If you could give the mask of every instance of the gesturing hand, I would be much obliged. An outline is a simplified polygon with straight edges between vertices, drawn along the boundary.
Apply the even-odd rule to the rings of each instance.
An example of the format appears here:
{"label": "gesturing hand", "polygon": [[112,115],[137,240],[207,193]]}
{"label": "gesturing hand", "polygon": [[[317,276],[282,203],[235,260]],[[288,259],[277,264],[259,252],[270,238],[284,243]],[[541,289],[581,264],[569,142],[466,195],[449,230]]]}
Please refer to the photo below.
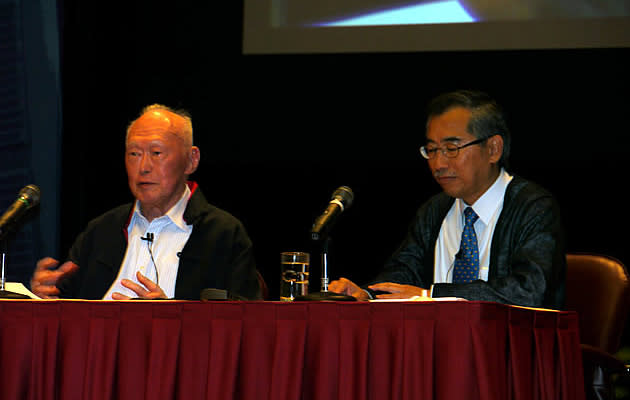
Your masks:
{"label": "gesturing hand", "polygon": [[[126,287],[136,293],[138,298],[147,299],[167,299],[167,297],[161,288],[156,284],[138,271],[135,276],[142,285],[140,285],[128,279],[122,279],[121,282],[122,286]],[[128,300],[132,298],[115,291],[112,295],[112,299],[117,300]]]}
{"label": "gesturing hand", "polygon": [[67,261],[58,268],[55,268],[59,265],[59,261],[49,257],[47,257],[38,261],[34,272],[30,282],[31,290],[34,294],[41,298],[50,299],[58,298],[60,292],[56,285],[59,280],[74,273],[80,267],[71,261]]}

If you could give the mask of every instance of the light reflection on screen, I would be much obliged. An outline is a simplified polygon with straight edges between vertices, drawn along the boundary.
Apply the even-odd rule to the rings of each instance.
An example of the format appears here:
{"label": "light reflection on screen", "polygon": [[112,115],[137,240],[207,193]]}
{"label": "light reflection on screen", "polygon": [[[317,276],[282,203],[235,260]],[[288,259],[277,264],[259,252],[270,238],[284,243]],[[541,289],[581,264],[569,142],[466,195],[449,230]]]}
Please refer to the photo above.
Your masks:
{"label": "light reflection on screen", "polygon": [[248,54],[381,52],[537,49],[630,47],[630,0],[496,0],[245,0],[243,38],[243,53]]}
{"label": "light reflection on screen", "polygon": [[331,22],[325,22],[313,24],[313,26],[367,26],[390,25],[425,24],[458,23],[475,22],[474,18],[469,15],[465,8],[460,5],[459,1],[453,0],[437,1],[432,3],[413,5],[385,11],[376,12]]}

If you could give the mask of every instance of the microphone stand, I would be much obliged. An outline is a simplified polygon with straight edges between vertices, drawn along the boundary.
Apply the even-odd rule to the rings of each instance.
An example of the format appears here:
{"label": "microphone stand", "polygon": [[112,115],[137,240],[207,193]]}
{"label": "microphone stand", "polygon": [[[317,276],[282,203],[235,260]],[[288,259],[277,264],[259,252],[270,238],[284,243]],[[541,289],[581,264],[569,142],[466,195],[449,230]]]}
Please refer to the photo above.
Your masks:
{"label": "microphone stand", "polygon": [[330,238],[326,235],[322,243],[321,262],[321,288],[320,292],[313,292],[303,296],[299,296],[295,297],[294,301],[358,301],[355,297],[351,296],[328,291],[329,278],[328,277],[328,250]]}
{"label": "microphone stand", "polygon": [[2,239],[2,258],[1,263],[2,261],[0,280],[0,299],[29,299],[29,297],[25,295],[5,290],[5,260],[7,249],[7,241]]}

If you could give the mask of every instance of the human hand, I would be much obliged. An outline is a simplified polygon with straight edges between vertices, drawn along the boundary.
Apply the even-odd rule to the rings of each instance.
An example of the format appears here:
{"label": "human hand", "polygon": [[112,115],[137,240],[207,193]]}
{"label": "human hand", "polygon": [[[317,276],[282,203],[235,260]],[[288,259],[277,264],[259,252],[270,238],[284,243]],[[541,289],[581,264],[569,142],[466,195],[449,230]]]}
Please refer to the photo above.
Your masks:
{"label": "human hand", "polygon": [[365,290],[361,288],[353,282],[343,277],[338,280],[331,282],[328,287],[328,290],[332,292],[348,295],[355,297],[358,300],[368,300],[369,297]]}
{"label": "human hand", "polygon": [[[160,287],[138,271],[135,276],[142,285],[140,285],[128,279],[122,279],[121,282],[122,286],[126,287],[136,293],[138,298],[145,299],[167,299],[167,297]],[[132,298],[118,292],[114,292],[112,295],[112,299],[117,300],[128,300]]]}
{"label": "human hand", "polygon": [[430,296],[430,291],[422,288],[410,285],[400,284],[389,282],[382,282],[384,283],[379,283],[368,286],[369,289],[377,291],[389,292],[390,293],[376,295],[376,298],[381,299],[405,299],[417,296],[421,297],[421,300],[430,301],[434,300]]}
{"label": "human hand", "polygon": [[56,286],[57,282],[62,278],[70,275],[78,270],[79,266],[71,261],[67,261],[58,268],[55,268],[59,265],[59,261],[49,257],[45,257],[37,262],[36,267],[30,282],[31,290],[34,294],[41,298],[48,299],[58,298],[59,290]]}

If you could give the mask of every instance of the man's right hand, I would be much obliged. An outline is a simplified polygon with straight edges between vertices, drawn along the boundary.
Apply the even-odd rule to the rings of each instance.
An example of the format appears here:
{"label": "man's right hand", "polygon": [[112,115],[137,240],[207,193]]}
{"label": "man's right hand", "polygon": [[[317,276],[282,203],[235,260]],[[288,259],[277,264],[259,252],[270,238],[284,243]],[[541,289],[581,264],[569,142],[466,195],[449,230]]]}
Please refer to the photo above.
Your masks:
{"label": "man's right hand", "polygon": [[331,282],[328,287],[329,291],[342,294],[353,296],[359,300],[365,301],[369,299],[368,293],[353,282],[343,277],[338,280]]}
{"label": "man's right hand", "polygon": [[55,268],[59,265],[59,261],[49,257],[47,257],[38,261],[33,275],[30,282],[31,290],[34,294],[42,298],[49,299],[58,298],[59,290],[56,286],[57,282],[62,278],[75,272],[80,267],[71,261],[67,261],[58,268]]}

